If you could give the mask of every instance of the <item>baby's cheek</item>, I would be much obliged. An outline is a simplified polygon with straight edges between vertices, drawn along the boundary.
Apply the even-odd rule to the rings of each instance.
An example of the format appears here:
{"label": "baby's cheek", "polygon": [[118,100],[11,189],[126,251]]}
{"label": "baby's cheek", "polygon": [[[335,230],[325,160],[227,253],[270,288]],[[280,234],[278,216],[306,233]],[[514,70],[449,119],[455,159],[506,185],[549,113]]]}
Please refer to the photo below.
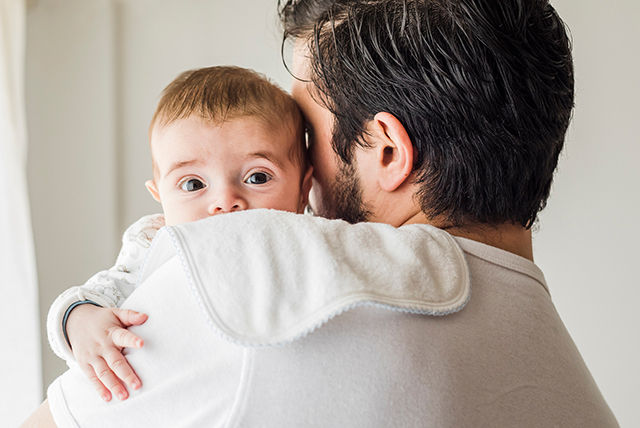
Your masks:
{"label": "baby's cheek", "polygon": [[169,211],[168,211],[165,209],[163,213],[165,218],[165,225],[168,226],[172,226],[178,224],[178,223],[176,220],[174,215]]}
{"label": "baby's cheek", "polygon": [[174,225],[186,223],[202,219],[208,217],[206,207],[202,207],[197,204],[190,203],[184,201],[168,204],[164,208],[164,212],[166,223],[166,225]]}
{"label": "baby's cheek", "polygon": [[163,210],[163,214],[165,218],[165,225],[170,226],[174,225],[176,224],[175,219],[175,214],[172,209],[170,205],[166,204],[163,200],[162,206]]}
{"label": "baby's cheek", "polygon": [[281,193],[277,201],[277,205],[274,209],[291,212],[300,213],[300,189],[296,187]]}

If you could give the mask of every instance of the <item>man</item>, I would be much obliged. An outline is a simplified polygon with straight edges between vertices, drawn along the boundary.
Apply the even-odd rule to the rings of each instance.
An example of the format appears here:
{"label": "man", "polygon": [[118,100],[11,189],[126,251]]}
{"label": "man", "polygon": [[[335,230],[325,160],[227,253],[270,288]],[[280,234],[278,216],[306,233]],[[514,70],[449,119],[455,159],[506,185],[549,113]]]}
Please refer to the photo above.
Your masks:
{"label": "man", "polygon": [[[235,382],[235,399],[224,403],[212,392],[210,405],[199,403],[184,425],[201,425],[266,426],[555,426],[598,427],[618,426],[551,303],[543,273],[534,265],[530,229],[545,204],[573,106],[573,68],[565,26],[546,0],[340,1],[330,2],[290,0],[281,9],[286,35],[294,40],[293,75],[298,78],[291,89],[307,120],[314,175],[312,206],[316,213],[330,218],[385,223],[405,232],[410,224],[432,224],[456,236],[470,270],[473,294],[465,308],[456,313],[440,317],[414,315],[382,308],[339,306],[345,313],[310,332],[295,330],[282,347],[266,346],[243,354],[242,380]],[[194,369],[200,378],[193,387],[228,382],[220,373],[238,363],[221,339],[221,356],[211,357],[211,373],[199,366]],[[151,417],[167,396],[143,408]],[[339,229],[347,237],[362,224]],[[406,289],[420,288],[422,280],[412,279]],[[74,401],[73,385],[65,391]],[[361,253],[376,252],[365,245]]]}

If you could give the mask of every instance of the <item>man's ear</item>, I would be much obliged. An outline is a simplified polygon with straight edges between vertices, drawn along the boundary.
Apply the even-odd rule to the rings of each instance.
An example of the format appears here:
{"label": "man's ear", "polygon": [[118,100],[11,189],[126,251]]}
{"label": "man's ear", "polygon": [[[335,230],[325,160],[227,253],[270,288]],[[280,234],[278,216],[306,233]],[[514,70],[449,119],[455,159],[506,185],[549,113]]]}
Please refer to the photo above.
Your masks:
{"label": "man's ear", "polygon": [[152,180],[148,180],[145,182],[145,186],[151,195],[157,202],[161,203],[160,196],[158,190],[154,181]]}
{"label": "man's ear", "polygon": [[377,178],[381,189],[388,192],[393,192],[405,182],[413,170],[414,154],[414,147],[402,123],[394,116],[387,112],[379,112],[374,117],[372,121],[367,125],[367,129],[376,140],[374,148],[376,155],[376,164],[378,171]]}
{"label": "man's ear", "polygon": [[302,179],[301,186],[300,205],[298,211],[300,213],[304,212],[304,209],[309,202],[309,194],[311,189],[312,183],[313,166],[309,164],[307,169]]}

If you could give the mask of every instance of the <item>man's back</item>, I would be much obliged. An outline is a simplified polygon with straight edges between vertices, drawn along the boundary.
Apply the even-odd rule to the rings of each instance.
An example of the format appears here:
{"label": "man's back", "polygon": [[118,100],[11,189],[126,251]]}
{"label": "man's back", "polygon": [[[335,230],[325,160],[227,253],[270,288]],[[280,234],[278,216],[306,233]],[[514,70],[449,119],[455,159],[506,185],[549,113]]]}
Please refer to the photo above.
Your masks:
{"label": "man's back", "polygon": [[247,369],[243,411],[235,415],[239,426],[296,426],[405,427],[424,426],[445,427],[516,426],[609,427],[617,424],[551,302],[541,271],[528,260],[489,246],[459,238],[458,242],[465,251],[472,278],[472,298],[461,312],[442,317],[433,317],[396,312],[374,307],[362,307],[345,312],[314,332],[288,346],[275,348],[260,348],[254,351]]}

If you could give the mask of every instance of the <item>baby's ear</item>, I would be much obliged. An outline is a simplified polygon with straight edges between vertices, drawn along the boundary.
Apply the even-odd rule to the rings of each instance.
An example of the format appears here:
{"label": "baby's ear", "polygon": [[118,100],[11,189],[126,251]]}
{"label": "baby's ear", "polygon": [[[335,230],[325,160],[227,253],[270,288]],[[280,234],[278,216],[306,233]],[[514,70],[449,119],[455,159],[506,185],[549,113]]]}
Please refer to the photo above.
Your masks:
{"label": "baby's ear", "polygon": [[145,186],[151,195],[157,202],[161,203],[160,196],[158,190],[154,181],[152,180],[148,180],[145,182]]}
{"label": "baby's ear", "polygon": [[307,170],[304,174],[301,185],[301,193],[300,198],[301,198],[299,210],[300,213],[304,212],[304,208],[308,205],[309,201],[309,194],[311,189],[312,183],[313,166],[309,165]]}

